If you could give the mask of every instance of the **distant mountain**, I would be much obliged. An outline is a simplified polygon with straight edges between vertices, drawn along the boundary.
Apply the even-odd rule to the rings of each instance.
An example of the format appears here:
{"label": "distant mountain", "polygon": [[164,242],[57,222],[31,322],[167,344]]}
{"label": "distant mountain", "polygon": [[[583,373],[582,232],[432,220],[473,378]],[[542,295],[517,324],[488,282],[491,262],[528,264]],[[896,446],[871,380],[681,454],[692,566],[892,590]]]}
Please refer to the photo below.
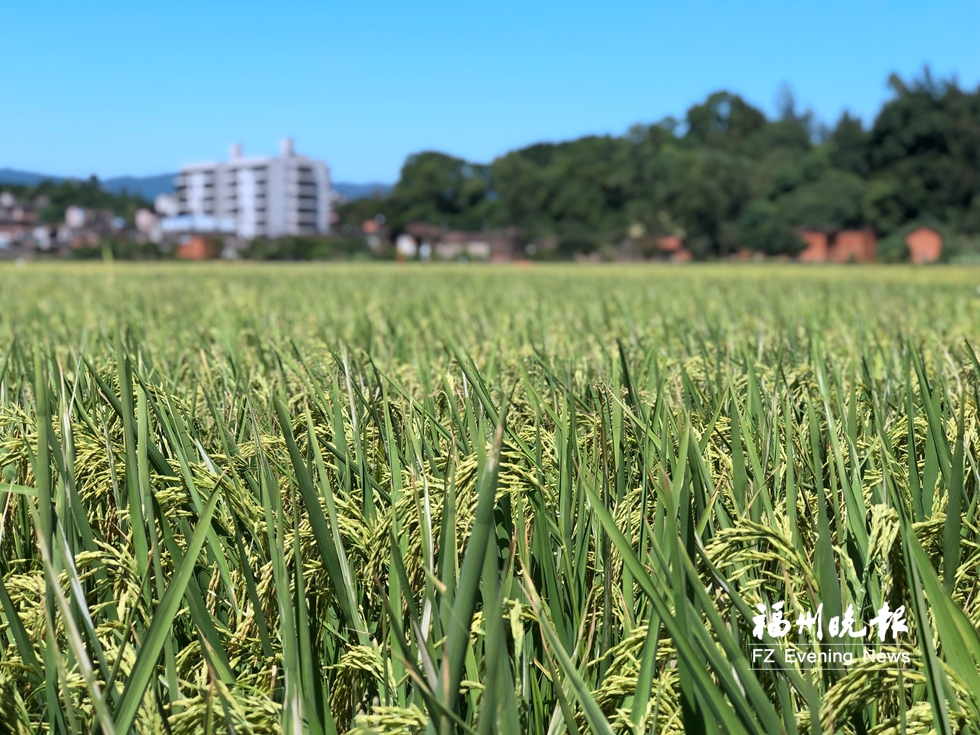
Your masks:
{"label": "distant mountain", "polygon": [[392,189],[392,185],[379,183],[358,184],[338,182],[333,182],[333,189],[349,201],[376,196],[383,197],[388,195]]}
{"label": "distant mountain", "polygon": [[64,179],[57,177],[5,168],[0,168],[0,184],[4,184],[30,186],[35,186],[45,180],[50,180],[58,182]]}
{"label": "distant mountain", "polygon": [[151,202],[159,195],[173,193],[175,174],[162,174],[153,176],[139,177],[125,176],[109,178],[101,182],[101,186],[105,191],[115,194],[126,193],[139,196]]}
{"label": "distant mountain", "polygon": [[[124,193],[139,196],[151,202],[160,194],[173,193],[175,174],[161,174],[141,177],[125,176],[108,178],[100,182],[103,190],[116,195]],[[388,195],[393,188],[391,184],[375,183],[359,184],[355,183],[333,182],[333,189],[349,201],[376,196],[383,197]],[[46,180],[61,182],[71,177],[62,177],[23,171],[7,168],[0,168],[0,184],[35,186]]]}
{"label": "distant mountain", "polygon": [[[144,177],[123,176],[110,178],[100,182],[102,190],[117,195],[124,193],[139,196],[152,202],[158,194],[173,192],[173,184],[174,174],[164,174]],[[61,182],[71,178],[28,172],[7,168],[0,168],[0,184],[35,186],[45,181]]]}

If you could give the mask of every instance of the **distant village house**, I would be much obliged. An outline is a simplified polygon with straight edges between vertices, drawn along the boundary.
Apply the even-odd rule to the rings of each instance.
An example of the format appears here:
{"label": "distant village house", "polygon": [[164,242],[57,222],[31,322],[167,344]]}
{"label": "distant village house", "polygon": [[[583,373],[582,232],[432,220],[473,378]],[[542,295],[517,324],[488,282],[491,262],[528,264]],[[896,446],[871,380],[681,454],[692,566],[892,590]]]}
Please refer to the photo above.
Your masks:
{"label": "distant village house", "polygon": [[938,261],[942,254],[943,238],[939,232],[929,227],[919,227],[908,234],[905,239],[908,248],[910,262],[917,265],[932,263]]}
{"label": "distant village house", "polygon": [[682,239],[675,235],[668,235],[657,238],[657,248],[659,252],[673,262],[690,262],[692,259],[692,253],[685,247]]}
{"label": "distant village house", "polygon": [[0,250],[5,250],[32,242],[34,231],[37,227],[38,219],[36,206],[21,204],[10,192],[2,192],[0,196]]}
{"label": "distant village house", "polygon": [[178,259],[195,261],[210,259],[216,257],[216,248],[212,246],[208,239],[200,235],[194,235],[183,238],[176,248],[175,254]]}
{"label": "distant village house", "polygon": [[414,222],[407,225],[403,234],[397,240],[404,245],[396,245],[397,251],[408,257],[415,257],[408,239],[417,244],[419,255],[432,256],[441,260],[456,260],[463,258],[501,262],[513,260],[518,250],[518,239],[515,231],[497,232],[470,232],[450,230],[424,222]]}
{"label": "distant village house", "polygon": [[800,233],[800,237],[807,245],[797,258],[802,262],[817,263],[869,263],[875,261],[877,253],[877,239],[872,229],[862,229],[860,230],[842,230],[832,233],[815,230],[805,230]]}

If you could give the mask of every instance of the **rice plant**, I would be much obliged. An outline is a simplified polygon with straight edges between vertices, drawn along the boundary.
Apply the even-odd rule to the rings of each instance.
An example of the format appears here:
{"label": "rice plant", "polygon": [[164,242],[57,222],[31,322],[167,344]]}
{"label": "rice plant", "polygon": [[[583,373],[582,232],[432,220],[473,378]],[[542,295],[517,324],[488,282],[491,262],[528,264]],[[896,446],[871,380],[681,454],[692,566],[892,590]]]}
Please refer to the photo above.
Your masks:
{"label": "rice plant", "polygon": [[[0,270],[0,732],[111,733],[715,733],[980,733],[980,534],[978,517],[980,271],[774,267],[469,269],[465,267],[45,266]],[[810,618],[808,637],[780,638],[777,609],[791,627]],[[840,640],[847,617],[868,634]]]}

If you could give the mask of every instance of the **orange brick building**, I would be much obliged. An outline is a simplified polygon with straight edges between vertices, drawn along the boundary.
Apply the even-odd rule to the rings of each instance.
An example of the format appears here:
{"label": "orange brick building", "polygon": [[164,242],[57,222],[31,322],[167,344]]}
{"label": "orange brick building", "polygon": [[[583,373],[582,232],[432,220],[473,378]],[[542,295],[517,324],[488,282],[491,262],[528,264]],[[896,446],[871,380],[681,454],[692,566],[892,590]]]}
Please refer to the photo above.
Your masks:
{"label": "orange brick building", "polygon": [[656,238],[657,249],[671,261],[685,263],[691,261],[693,257],[692,253],[685,247],[682,239],[675,235],[667,235]]}
{"label": "orange brick building", "polygon": [[215,257],[214,249],[205,237],[199,236],[193,236],[185,241],[180,243],[176,250],[176,257],[180,259],[189,260],[205,260]]}
{"label": "orange brick building", "polygon": [[802,262],[810,262],[823,263],[828,261],[828,237],[827,233],[819,231],[805,231],[800,234],[801,239],[806,243],[807,247],[799,254],[798,259]]}
{"label": "orange brick building", "polygon": [[863,229],[861,230],[843,230],[838,232],[830,246],[828,254],[832,262],[845,263],[849,262],[866,263],[875,262],[877,251],[877,240],[872,229]]}
{"label": "orange brick building", "polygon": [[942,254],[943,238],[939,232],[927,227],[919,227],[908,234],[905,239],[909,251],[910,261],[914,264],[919,265],[936,262]]}
{"label": "orange brick building", "polygon": [[826,263],[824,262],[845,263],[851,262],[862,263],[874,262],[877,254],[877,238],[871,229],[843,230],[831,234],[821,231],[809,230],[801,232],[800,236],[807,246],[798,256],[800,262]]}

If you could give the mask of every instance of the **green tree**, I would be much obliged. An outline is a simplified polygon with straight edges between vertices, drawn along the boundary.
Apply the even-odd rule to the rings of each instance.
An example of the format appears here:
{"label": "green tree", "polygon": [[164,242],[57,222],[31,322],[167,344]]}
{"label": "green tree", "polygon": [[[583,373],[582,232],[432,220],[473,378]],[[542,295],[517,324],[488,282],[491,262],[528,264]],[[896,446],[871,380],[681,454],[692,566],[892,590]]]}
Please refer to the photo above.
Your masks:
{"label": "green tree", "polygon": [[690,143],[729,150],[735,150],[741,145],[754,133],[764,128],[767,120],[761,111],[745,102],[739,95],[726,92],[717,92],[710,95],[704,103],[692,106],[687,112],[686,119],[689,127],[685,137]]}
{"label": "green tree", "polygon": [[912,222],[931,221],[949,227],[951,232],[980,233],[980,91],[965,92],[952,82],[934,80],[927,69],[920,78],[907,83],[894,76],[890,81],[894,94],[867,130],[858,118],[845,112],[830,131],[818,123],[812,111],[799,108],[788,86],[781,91],[774,120],[733,92],[715,92],[687,111],[683,126],[671,117],[650,125],[635,125],[624,136],[589,136],[559,143],[540,143],[502,155],[487,166],[431,151],[409,156],[390,198],[345,206],[340,213],[343,224],[356,224],[380,212],[396,230],[414,219],[465,230],[517,226],[528,237],[548,236],[560,245],[557,251],[568,256],[614,243],[631,231],[644,231],[645,247],[654,248],[657,235],[676,234],[700,257],[724,256],[743,246],[771,253],[792,252],[800,246],[799,228],[831,229],[871,226],[884,237]]}
{"label": "green tree", "polygon": [[698,257],[725,256],[734,252],[738,246],[738,220],[751,195],[749,184],[750,160],[743,156],[732,155],[719,150],[697,148],[686,150],[669,151],[665,156],[664,166],[667,177],[659,200],[662,206],[685,231],[688,246]]}
{"label": "green tree", "polygon": [[429,151],[413,155],[408,158],[402,169],[400,178],[391,196],[392,212],[398,225],[417,220],[453,226],[464,213],[485,201],[489,191],[489,168],[441,153]]}
{"label": "green tree", "polygon": [[889,176],[879,176],[869,182],[862,203],[864,220],[879,233],[890,233],[898,229],[903,223],[912,219],[913,213],[902,203],[906,192],[901,184],[896,178]]}
{"label": "green tree", "polygon": [[771,254],[795,254],[803,250],[804,244],[778,204],[768,200],[759,198],[749,203],[740,219],[740,230],[741,244],[749,250]]}
{"label": "green tree", "polygon": [[532,233],[547,229],[547,216],[548,192],[542,174],[542,168],[521,150],[498,158],[491,164],[491,175],[494,192],[497,198],[500,218],[503,223],[523,228]]}
{"label": "green tree", "polygon": [[836,169],[831,169],[819,178],[802,186],[777,200],[777,205],[781,212],[781,216],[787,223],[808,228],[834,230],[851,227],[856,227],[862,224],[862,202],[866,187],[864,180],[854,174]]}
{"label": "green tree", "polygon": [[[876,228],[884,233],[906,221],[930,216],[944,222],[969,208],[974,197],[980,190],[980,93],[964,93],[954,81],[936,81],[926,67],[921,77],[907,84],[894,74],[888,81],[896,95],[881,110],[870,132],[868,147],[871,179],[889,181],[873,187],[874,196],[867,206],[877,214]],[[893,205],[882,200],[887,191],[896,199]],[[891,212],[888,218],[879,214],[884,210]]]}
{"label": "green tree", "polygon": [[864,130],[861,120],[845,112],[838,121],[828,144],[828,150],[831,164],[835,167],[863,177],[867,176],[869,170],[868,149],[868,132]]}

